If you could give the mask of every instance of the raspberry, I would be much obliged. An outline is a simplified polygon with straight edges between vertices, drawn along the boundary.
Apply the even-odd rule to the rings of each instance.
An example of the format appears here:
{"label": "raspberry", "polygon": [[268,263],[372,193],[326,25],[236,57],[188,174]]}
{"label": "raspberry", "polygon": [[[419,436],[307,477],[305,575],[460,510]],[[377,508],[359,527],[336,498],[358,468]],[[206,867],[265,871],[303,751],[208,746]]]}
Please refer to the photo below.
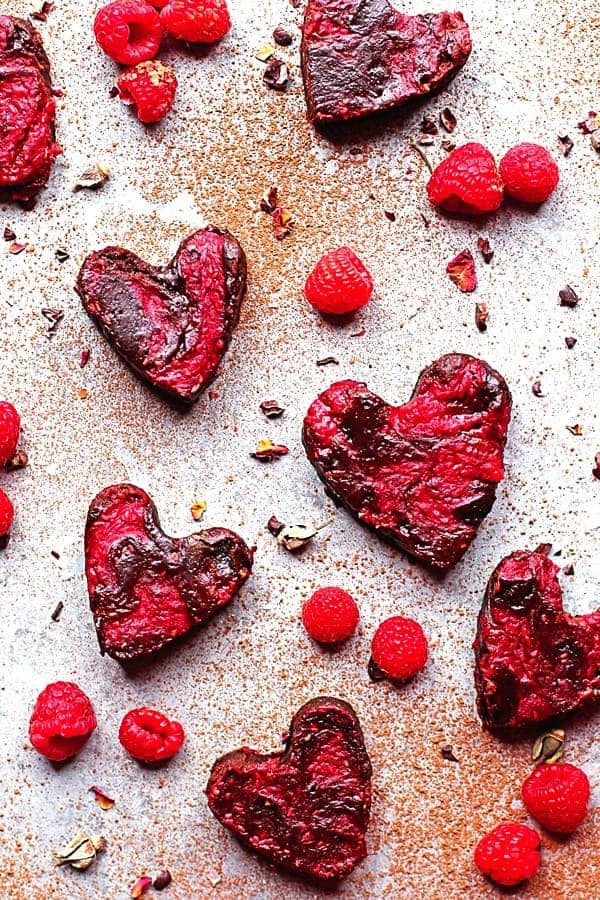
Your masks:
{"label": "raspberry", "polygon": [[179,723],[168,719],[161,712],[147,708],[139,708],[130,711],[124,716],[119,731],[119,740],[128,753],[136,759],[146,763],[154,763],[167,760],[177,754],[181,747],[185,738],[184,729]]}
{"label": "raspberry", "polygon": [[342,315],[352,313],[366,305],[371,297],[374,287],[372,277],[358,256],[349,247],[341,247],[323,256],[307,279],[305,286],[305,294],[310,304],[321,313],[328,315]]}
{"label": "raspberry", "polygon": [[474,855],[475,863],[482,873],[500,885],[513,886],[534,875],[538,870],[540,863],[540,837],[536,831],[526,826],[512,823],[503,823],[482,838],[475,849]]}
{"label": "raspberry", "polygon": [[185,41],[196,43],[213,43],[224,37],[231,28],[231,20],[226,0],[170,0],[161,12],[161,19],[165,28],[172,36]]}
{"label": "raspberry", "polygon": [[177,79],[172,68],[156,60],[142,62],[131,68],[124,70],[118,77],[116,82],[119,92],[119,97],[123,102],[133,104],[138,118],[141,122],[148,123],[158,122],[167,114],[173,103],[177,86]]}
{"label": "raspberry", "polygon": [[476,143],[467,143],[451,152],[448,156],[434,171],[427,185],[427,193],[431,203],[449,212],[476,215],[488,213],[496,210],[500,207],[503,197],[502,182],[493,156],[483,145]]}
{"label": "raspberry", "polygon": [[337,643],[345,640],[353,634],[359,621],[359,610],[353,598],[345,591],[336,587],[325,587],[316,591],[303,606],[302,613],[302,621],[308,633],[315,641],[325,644]]}
{"label": "raspberry", "polygon": [[0,489],[0,538],[7,535],[13,522],[14,510],[12,503],[6,493]]}
{"label": "raspberry", "polygon": [[428,647],[426,638],[420,625],[414,620],[400,616],[396,616],[386,620],[380,624],[373,638],[371,650],[372,661],[379,670],[390,679],[401,681],[411,678],[424,668],[428,657]]}
{"label": "raspberry", "polygon": [[538,204],[547,200],[558,185],[559,179],[559,169],[550,153],[542,146],[530,143],[522,143],[509,150],[500,162],[500,172],[504,185],[504,191],[508,196],[525,203]]}
{"label": "raspberry", "polygon": [[16,451],[20,432],[20,417],[13,405],[8,402],[0,402],[0,466],[5,466],[14,455]]}
{"label": "raspberry", "polygon": [[522,787],[522,798],[527,811],[545,828],[556,833],[567,834],[576,830],[586,817],[590,795],[590,784],[584,771],[568,763],[541,765],[527,778]]}
{"label": "raspberry", "polygon": [[29,738],[35,749],[47,758],[56,762],[61,762],[79,753],[85,745],[97,724],[96,717],[90,700],[76,684],[69,682],[56,682],[48,685],[38,697],[31,716],[29,727]]}
{"label": "raspberry", "polygon": [[142,61],[153,59],[158,51],[163,34],[163,30],[159,16],[155,9],[143,0],[115,0],[106,6],[101,8],[95,17],[94,32],[96,39],[103,51],[116,62],[125,65],[134,65]]}

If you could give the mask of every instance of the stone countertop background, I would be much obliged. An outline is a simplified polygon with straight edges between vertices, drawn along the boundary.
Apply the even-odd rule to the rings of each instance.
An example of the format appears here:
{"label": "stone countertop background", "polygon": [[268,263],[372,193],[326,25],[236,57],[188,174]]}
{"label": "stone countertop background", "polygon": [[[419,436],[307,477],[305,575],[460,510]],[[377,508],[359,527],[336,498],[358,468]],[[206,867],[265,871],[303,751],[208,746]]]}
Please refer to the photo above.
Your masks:
{"label": "stone countertop background", "polygon": [[[219,754],[246,743],[263,750],[274,749],[298,706],[323,692],[351,701],[361,720],[375,771],[369,858],[335,892],[341,898],[492,898],[500,894],[473,869],[472,849],[481,834],[505,818],[526,821],[518,790],[530,767],[530,740],[502,743],[483,732],[475,712],[471,647],[481,595],[493,567],[510,551],[551,541],[560,565],[574,564],[574,576],[562,578],[567,609],[584,613],[600,603],[600,483],[590,474],[600,445],[598,402],[600,243],[600,158],[576,124],[598,105],[600,20],[595,2],[466,0],[460,6],[473,31],[474,51],[465,68],[445,92],[410,112],[320,135],[306,122],[298,55],[301,13],[285,0],[231,1],[234,29],[219,46],[194,53],[167,47],[160,57],[174,65],[180,84],[174,111],[158,126],[146,128],[109,92],[118,68],[96,47],[91,29],[97,3],[59,0],[41,25],[60,98],[56,128],[64,151],[34,212],[3,206],[0,227],[10,226],[30,251],[14,256],[0,246],[0,393],[20,409],[29,468],[0,478],[18,510],[9,548],[0,556],[0,766],[4,800],[0,812],[0,895],[10,898],[125,898],[138,876],[169,867],[174,881],[164,897],[306,900],[326,893],[280,874],[239,847],[208,811],[203,792],[211,765]],[[337,378],[359,378],[390,401],[407,400],[420,370],[441,354],[457,350],[481,356],[505,375],[514,396],[514,414],[498,500],[466,556],[443,581],[382,543],[329,502],[300,445],[301,418],[312,399]],[[254,575],[238,599],[202,630],[132,676],[98,652],[83,575],[82,537],[87,507],[98,489],[128,479],[149,491],[170,534],[194,531],[189,505],[201,497],[209,504],[201,526],[229,526],[257,546]],[[187,416],[177,413],[140,383],[110,349],[85,315],[72,284],[87,252],[115,242],[159,264],[169,260],[181,238],[206,221],[226,226],[241,240],[249,258],[250,288],[239,326],[214,386]],[[446,218],[428,207],[425,164],[412,148],[423,114],[437,115],[448,105],[459,120],[452,141],[483,140],[498,157],[521,139],[541,142],[554,151],[562,173],[558,191],[537,213],[508,206],[481,222]],[[566,759],[587,768],[593,787],[593,811],[577,835],[566,842],[543,835],[544,865],[518,896],[584,899],[600,895],[598,713],[569,721]],[[94,702],[100,726],[82,754],[57,771],[26,742],[32,703],[47,681],[76,680]],[[346,242],[360,254],[376,279],[377,297],[350,325],[324,324],[302,297],[303,280],[321,253]],[[402,689],[369,682],[366,669],[371,635],[381,619],[398,612],[417,617],[431,640],[432,659],[424,675]],[[188,738],[181,754],[162,770],[146,770],[125,755],[116,738],[121,716],[136,705],[155,706],[184,723]],[[298,622],[302,600],[323,584],[338,584],[355,594],[363,617],[357,635],[336,655],[316,648]],[[294,33],[293,47],[276,51],[291,67],[291,86],[284,96],[266,89],[256,53],[281,23]],[[54,868],[51,854],[81,828],[104,834],[109,847],[85,873]],[[286,522],[335,522],[298,558],[280,549],[264,525],[273,513]],[[290,237],[278,243],[258,202],[275,183],[296,224]],[[479,284],[476,294],[462,295],[444,273],[447,261],[466,247],[475,255]],[[111,178],[99,191],[72,193],[74,180],[95,160],[110,166]],[[289,445],[290,455],[268,466],[248,457],[263,436]],[[282,420],[265,421],[258,404],[274,397],[287,409]],[[569,282],[582,298],[576,310],[558,306],[558,291]],[[54,337],[48,340],[42,306],[65,310]],[[98,784],[117,802],[103,813],[87,789]],[[479,334],[474,323],[475,301],[488,303],[488,331]],[[488,236],[496,255],[488,266],[476,251],[477,236]],[[443,158],[443,130],[423,151],[434,164]],[[4,0],[1,11],[27,16],[33,5]],[[575,146],[566,159],[556,137],[568,132]],[[408,13],[444,8],[440,0],[427,7],[410,0]],[[449,743],[459,763],[442,760],[440,747]],[[49,618],[59,600],[65,604],[59,623]],[[325,356],[337,357],[339,366],[315,366]],[[71,254],[62,265],[54,259],[57,247]],[[86,368],[78,366],[84,348],[92,351]],[[539,378],[544,396],[531,394]],[[580,423],[580,437],[566,429]]]}

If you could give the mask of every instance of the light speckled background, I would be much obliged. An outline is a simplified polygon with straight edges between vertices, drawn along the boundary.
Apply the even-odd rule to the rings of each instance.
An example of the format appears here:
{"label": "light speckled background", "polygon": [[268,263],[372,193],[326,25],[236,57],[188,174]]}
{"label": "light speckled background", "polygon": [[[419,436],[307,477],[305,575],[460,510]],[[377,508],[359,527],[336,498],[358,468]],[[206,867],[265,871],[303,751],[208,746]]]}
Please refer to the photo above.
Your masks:
{"label": "light speckled background", "polygon": [[[0,479],[18,508],[11,544],[1,557],[0,736],[3,801],[0,813],[0,895],[12,898],[121,898],[139,875],[168,866],[174,877],[170,898],[313,898],[319,890],[278,874],[240,848],[208,812],[202,792],[215,756],[244,743],[271,749],[301,703],[324,691],[351,701],[361,718],[374,767],[374,799],[368,859],[338,890],[339,897],[484,898],[498,893],[474,871],[470,855],[479,835],[505,817],[525,820],[518,789],[530,765],[528,740],[505,746],[482,732],[474,710],[471,645],[480,598],[491,569],[506,553],[550,540],[576,574],[563,580],[567,608],[586,612],[600,602],[600,483],[590,475],[598,434],[598,339],[600,158],[575,126],[598,103],[600,21],[594,1],[466,0],[461,7],[472,28],[475,52],[448,91],[408,115],[357,126],[334,142],[317,135],[306,121],[298,59],[300,13],[283,0],[231,3],[235,26],[221,46],[195,56],[165,51],[181,80],[175,109],[161,125],[147,131],[108,93],[117,69],[93,43],[91,25],[96,3],[59,0],[42,31],[63,98],[58,101],[58,136],[65,150],[34,212],[3,208],[1,221],[35,249],[14,258],[0,246],[0,394],[17,403],[31,467]],[[481,355],[504,374],[515,396],[505,483],[471,550],[444,581],[437,580],[337,511],[334,525],[299,559],[280,551],[264,526],[272,513],[287,521],[321,522],[334,512],[300,446],[301,419],[311,399],[337,377],[358,377],[391,401],[407,398],[421,368],[451,349]],[[229,526],[257,545],[255,573],[239,599],[198,634],[132,677],[98,652],[83,576],[82,537],[87,505],[99,488],[128,479],[152,493],[167,531],[180,535],[194,529],[188,506],[200,496],[209,502],[203,525]],[[247,249],[251,285],[240,324],[213,390],[186,416],[180,416],[138,382],[94,330],[71,287],[88,251],[117,242],[160,264],[170,257],[180,239],[206,220],[229,227]],[[436,114],[448,103],[459,118],[454,140],[483,140],[499,155],[521,139],[541,141],[557,153],[563,180],[553,199],[536,213],[506,208],[482,223],[443,219],[428,208],[425,193],[426,170],[409,146],[424,112]],[[34,699],[48,680],[74,679],[91,695],[99,718],[99,729],[78,759],[57,771],[27,746],[27,722]],[[350,326],[324,325],[302,298],[303,279],[321,252],[347,242],[365,259],[377,281],[378,297]],[[433,657],[425,675],[401,690],[368,682],[369,638],[381,618],[400,611],[419,618],[430,638]],[[600,894],[596,808],[575,838],[563,843],[544,835],[544,865],[522,896],[587,899]],[[189,736],[183,752],[165,769],[147,772],[126,756],[117,741],[118,722],[128,707],[153,704],[182,721]],[[355,593],[363,620],[356,637],[336,656],[316,649],[299,624],[300,603],[317,585],[336,583]],[[265,89],[254,54],[280,22],[291,27],[296,40],[281,56],[291,63],[292,85],[284,97]],[[108,852],[85,874],[53,869],[51,851],[81,828],[104,833]],[[568,760],[585,765],[600,800],[600,756],[594,746],[598,715],[568,723]],[[292,237],[278,244],[258,201],[274,182],[297,222]],[[445,275],[445,262],[467,246],[477,255],[478,294],[462,296]],[[93,159],[109,164],[114,176],[99,193],[71,193],[71,185]],[[290,446],[290,456],[264,467],[247,455],[265,435]],[[41,306],[64,308],[65,316],[53,340],[46,339]],[[288,408],[282,421],[268,424],[257,407],[272,397]],[[568,281],[583,298],[576,311],[558,307],[558,290]],[[117,800],[112,811],[102,812],[86,789],[97,783]],[[487,302],[491,317],[486,335],[474,329],[474,299]],[[497,255],[488,267],[474,250],[478,235],[488,235]],[[568,131],[576,145],[567,160],[558,154],[557,135]],[[2,11],[26,15],[29,3],[3,0]],[[460,763],[443,762],[439,745],[451,742]],[[442,159],[441,136],[425,151],[433,162]],[[339,367],[316,368],[317,358],[337,356]],[[59,624],[49,618],[59,599],[66,605]],[[72,254],[62,266],[53,257],[58,246]],[[89,346],[91,361],[80,371],[78,356]],[[540,377],[545,397],[531,395],[534,379]],[[584,433],[574,438],[565,427],[577,423]],[[579,339],[571,352],[564,345],[567,334]]]}

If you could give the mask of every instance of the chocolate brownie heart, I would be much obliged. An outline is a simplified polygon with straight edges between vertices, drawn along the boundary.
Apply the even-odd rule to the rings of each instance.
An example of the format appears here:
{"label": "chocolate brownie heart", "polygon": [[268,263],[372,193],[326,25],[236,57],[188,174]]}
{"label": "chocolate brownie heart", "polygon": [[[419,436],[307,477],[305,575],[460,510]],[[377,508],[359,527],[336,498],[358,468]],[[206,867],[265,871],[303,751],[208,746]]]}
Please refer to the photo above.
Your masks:
{"label": "chocolate brownie heart", "polygon": [[488,729],[514,729],[532,725],[600,701],[600,610],[578,617],[570,615],[563,610],[562,591],[557,578],[558,568],[546,555],[538,552],[516,551],[502,561],[490,578],[479,617],[475,644],[475,680],[478,698],[478,710],[483,723]]}
{"label": "chocolate brownie heart", "polygon": [[461,13],[443,13],[414,16],[403,14],[384,0],[309,0],[305,15],[301,48],[301,60],[309,118],[316,123],[348,120],[402,105],[409,101],[421,98],[446,85],[465,64],[472,47],[469,29]]}
{"label": "chocolate brownie heart", "polygon": [[26,207],[32,206],[39,192],[47,183],[54,160],[63,151],[55,141],[55,105],[48,58],[45,52],[40,34],[26,20],[0,15],[0,200],[17,200]]}
{"label": "chocolate brownie heart", "polygon": [[485,362],[466,355],[452,353],[437,360],[421,373],[410,402],[394,408],[356,381],[342,381],[331,386],[311,405],[304,422],[303,440],[308,457],[333,498],[342,503],[362,523],[371,527],[383,538],[432,567],[444,571],[460,560],[495,501],[496,486],[504,477],[503,456],[511,410],[511,395],[503,378]]}
{"label": "chocolate brownie heart", "polygon": [[87,312],[114,348],[141,378],[168,398],[187,405],[193,403],[214,378],[238,320],[241,304],[246,288],[246,257],[240,245],[228,231],[209,226],[194,233],[182,242],[173,260],[164,269],[151,266],[129,251],[118,247],[108,247],[86,257],[75,285]]}
{"label": "chocolate brownie heart", "polygon": [[246,747],[223,756],[214,764],[206,790],[209,808],[218,820],[233,832],[244,845],[286,870],[320,880],[331,881],[346,877],[367,854],[365,838],[370,813],[372,769],[357,716],[350,705],[338,699],[320,697],[307,702],[293,717],[284,752],[261,754]]}
{"label": "chocolate brownie heart", "polygon": [[102,653],[124,661],[152,654],[212,616],[216,611],[228,604],[248,578],[252,567],[253,551],[233,532],[218,528],[208,529],[180,539],[170,537],[162,531],[156,509],[150,497],[141,489],[129,484],[116,484],[101,491],[92,502],[88,513],[85,535],[86,574],[91,608]]}

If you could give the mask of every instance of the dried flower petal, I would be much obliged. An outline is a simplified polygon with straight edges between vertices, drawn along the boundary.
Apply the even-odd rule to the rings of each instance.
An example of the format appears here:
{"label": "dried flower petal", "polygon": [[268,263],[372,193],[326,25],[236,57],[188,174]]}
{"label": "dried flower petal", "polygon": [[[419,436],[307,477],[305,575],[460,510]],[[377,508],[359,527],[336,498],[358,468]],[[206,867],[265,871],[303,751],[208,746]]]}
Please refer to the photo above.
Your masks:
{"label": "dried flower petal", "polygon": [[583,134],[591,134],[600,127],[600,118],[595,111],[589,111],[587,118],[579,122],[577,126]]}
{"label": "dried flower petal", "polygon": [[453,283],[458,286],[462,292],[472,292],[476,289],[477,281],[474,259],[470,250],[465,249],[447,264],[446,271]]}
{"label": "dried flower petal", "polygon": [[396,214],[392,211],[388,210],[384,210],[384,214],[387,219],[391,222],[395,222],[396,220]]}
{"label": "dried flower petal", "polygon": [[329,525],[333,520],[331,519],[322,525],[315,527],[310,527],[302,525],[284,525],[277,535],[278,543],[286,548],[287,550],[294,551],[301,549],[309,543],[318,533]]}
{"label": "dried flower petal", "polygon": [[146,875],[139,878],[132,887],[130,891],[130,897],[136,900],[142,896],[148,889],[152,884],[152,878]]}
{"label": "dried flower petal", "polygon": [[281,417],[286,410],[275,400],[267,400],[260,403],[260,408],[263,414],[269,419],[275,419]]}
{"label": "dried flower petal", "polygon": [[18,255],[23,252],[27,248],[27,244],[18,243],[16,242],[12,242],[8,249],[8,252],[13,255]]}
{"label": "dried flower petal", "polygon": [[267,43],[258,49],[256,53],[256,57],[260,62],[265,62],[271,58],[275,52],[275,48],[270,44]]}
{"label": "dried flower petal", "polygon": [[89,168],[82,173],[73,186],[73,191],[77,191],[83,189],[96,189],[105,183],[110,178],[110,169],[106,166],[98,162],[94,162]]}
{"label": "dried flower petal", "polygon": [[54,855],[57,865],[62,865],[67,864],[78,870],[84,870],[91,866],[96,859],[96,855],[104,850],[106,846],[105,839],[101,836],[93,836],[81,831],[71,841],[58,851],[55,851]]}
{"label": "dried flower petal", "polygon": [[207,503],[204,499],[200,499],[191,504],[190,510],[192,517],[195,521],[200,521],[206,511],[207,507]]}
{"label": "dried flower petal", "polygon": [[94,798],[102,810],[106,811],[110,809],[115,805],[115,801],[108,796],[102,789],[96,786],[93,786],[88,790],[94,794]]}
{"label": "dried flower petal", "polygon": [[570,308],[576,307],[580,299],[572,287],[568,283],[564,288],[559,291],[559,295],[560,305]]}
{"label": "dried flower petal", "polygon": [[84,368],[89,360],[90,356],[90,350],[86,348],[81,352],[80,361],[80,368]]}
{"label": "dried flower petal", "polygon": [[262,439],[258,442],[256,450],[250,454],[250,456],[263,462],[271,462],[278,458],[279,458],[288,454],[289,450],[286,446],[274,444],[270,439],[266,438],[267,439]]}
{"label": "dried flower petal", "polygon": [[440,121],[445,130],[449,133],[452,133],[455,129],[457,125],[457,121],[456,117],[450,108],[445,107],[440,114]]}
{"label": "dried flower petal", "polygon": [[538,737],[533,746],[532,753],[532,758],[534,762],[551,764],[557,762],[562,756],[564,751],[565,733],[563,729],[553,729],[553,730]]}

